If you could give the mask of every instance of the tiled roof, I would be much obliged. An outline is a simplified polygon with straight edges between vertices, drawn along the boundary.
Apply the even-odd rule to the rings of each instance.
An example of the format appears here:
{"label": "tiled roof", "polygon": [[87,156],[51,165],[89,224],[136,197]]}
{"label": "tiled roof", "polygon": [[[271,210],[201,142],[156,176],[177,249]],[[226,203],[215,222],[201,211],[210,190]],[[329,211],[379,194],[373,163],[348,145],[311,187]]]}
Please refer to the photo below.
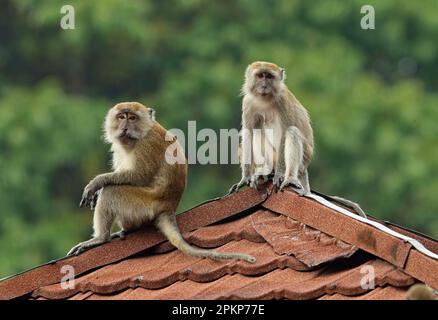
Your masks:
{"label": "tiled roof", "polygon": [[[197,246],[225,252],[240,252],[253,255],[258,260],[253,264],[241,261],[215,261],[190,257],[174,249],[154,228],[150,227],[129,235],[126,240],[118,239],[85,252],[78,256],[61,259],[4,280],[0,284],[0,299],[22,298],[35,299],[285,299],[405,299],[408,288],[415,282],[423,282],[434,288],[438,288],[438,261],[426,256],[407,243],[375,228],[325,207],[314,201],[297,195],[291,191],[274,193],[267,198],[253,189],[249,189],[228,197],[213,200],[196,207],[178,216],[178,222],[187,240]],[[426,236],[386,223],[389,228],[418,240],[431,251],[438,253],[438,242]],[[77,275],[74,288],[61,288],[60,281],[66,275],[60,271],[63,265],[72,265]],[[371,270],[375,273],[374,288],[362,287],[364,275]]]}

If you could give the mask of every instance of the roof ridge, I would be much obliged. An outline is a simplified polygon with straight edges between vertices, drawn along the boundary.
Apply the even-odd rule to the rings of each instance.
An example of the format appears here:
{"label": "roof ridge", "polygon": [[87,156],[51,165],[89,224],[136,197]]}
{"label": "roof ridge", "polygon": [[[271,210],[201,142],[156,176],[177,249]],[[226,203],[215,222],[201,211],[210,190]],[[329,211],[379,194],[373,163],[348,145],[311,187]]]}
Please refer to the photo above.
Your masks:
{"label": "roof ridge", "polygon": [[[302,197],[291,191],[285,190],[281,196],[281,201],[279,201],[280,194],[273,194],[261,205],[265,208],[285,215],[346,242],[372,254],[402,269],[413,277],[426,283],[438,289],[438,263],[437,261],[414,248],[411,244],[402,239],[398,238],[364,222],[354,219],[320,203],[312,198]],[[431,268],[437,272],[430,271],[425,272]],[[309,202],[315,204],[310,206]]]}
{"label": "roof ridge", "polygon": [[433,259],[438,260],[438,254],[435,253],[429,250],[419,241],[415,239],[400,233],[389,228],[383,224],[378,220],[371,220],[364,217],[358,215],[335,204],[331,203],[322,197],[311,193],[304,196],[314,200],[321,204],[334,210],[353,219],[364,223],[372,226],[392,236],[402,240],[409,243],[416,249],[425,255]]}

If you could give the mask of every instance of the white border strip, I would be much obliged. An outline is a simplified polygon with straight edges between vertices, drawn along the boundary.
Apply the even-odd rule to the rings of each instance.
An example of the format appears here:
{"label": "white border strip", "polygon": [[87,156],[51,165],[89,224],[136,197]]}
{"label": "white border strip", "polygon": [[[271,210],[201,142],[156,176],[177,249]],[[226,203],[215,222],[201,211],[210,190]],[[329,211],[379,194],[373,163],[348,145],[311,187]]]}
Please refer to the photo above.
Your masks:
{"label": "white border strip", "polygon": [[379,223],[365,218],[349,211],[328,201],[322,197],[312,193],[305,195],[305,197],[310,198],[325,206],[354,219],[375,227],[376,228],[393,236],[408,242],[416,249],[427,256],[432,258],[438,261],[438,254],[436,254],[426,248],[417,240],[397,232]]}

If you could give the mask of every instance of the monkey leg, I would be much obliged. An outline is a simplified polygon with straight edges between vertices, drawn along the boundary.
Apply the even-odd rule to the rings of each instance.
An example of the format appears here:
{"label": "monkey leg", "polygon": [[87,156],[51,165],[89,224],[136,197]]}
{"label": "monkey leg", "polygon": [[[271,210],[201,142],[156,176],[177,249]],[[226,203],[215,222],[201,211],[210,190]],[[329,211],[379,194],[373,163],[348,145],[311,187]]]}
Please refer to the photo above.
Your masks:
{"label": "monkey leg", "polygon": [[273,185],[273,190],[277,193],[280,188],[280,187],[284,180],[285,176],[285,151],[284,149],[285,139],[282,135],[279,146],[277,147],[278,153],[277,159],[275,165],[275,170],[274,175],[272,179]]}
{"label": "monkey leg", "polygon": [[67,254],[67,256],[72,255],[77,255],[84,251],[88,249],[102,244],[111,240],[110,233],[111,227],[114,220],[114,216],[99,205],[101,203],[100,198],[97,204],[96,209],[94,212],[93,224],[94,232],[93,238],[89,240],[80,243],[73,247]]}
{"label": "monkey leg", "polygon": [[99,238],[92,238],[92,239],[82,242],[72,248],[67,254],[67,256],[74,255],[78,255],[84,251],[88,249],[99,245],[105,243],[109,241],[110,240]]}
{"label": "monkey leg", "polygon": [[254,129],[252,137],[252,150],[254,161],[255,169],[251,177],[250,182],[250,187],[257,189],[259,185],[265,184],[269,179],[273,171],[274,167],[274,156],[273,137],[265,132],[265,129]]}
{"label": "monkey leg", "polygon": [[156,200],[157,196],[153,189],[134,186],[123,185],[119,186],[110,186],[104,189],[104,193],[99,197],[108,201],[109,208],[115,214],[115,221],[121,230],[117,233],[113,237],[122,237],[138,229],[142,226],[152,221],[155,217],[155,215],[161,202]]}
{"label": "monkey leg", "polygon": [[303,138],[302,134],[298,128],[293,125],[286,130],[285,135],[284,155],[285,165],[285,172],[284,179],[280,186],[280,191],[288,186],[292,186],[293,190],[302,195],[306,194],[306,191],[298,177],[300,167],[302,167],[304,158],[303,147]]}
{"label": "monkey leg", "polygon": [[111,240],[110,233],[111,227],[114,221],[114,215],[106,207],[104,202],[105,200],[103,196],[105,192],[104,193],[104,188],[99,198],[94,212],[93,223],[94,234],[92,239],[82,242],[73,247],[66,255],[77,255],[86,250],[92,247],[94,247],[107,242]]}

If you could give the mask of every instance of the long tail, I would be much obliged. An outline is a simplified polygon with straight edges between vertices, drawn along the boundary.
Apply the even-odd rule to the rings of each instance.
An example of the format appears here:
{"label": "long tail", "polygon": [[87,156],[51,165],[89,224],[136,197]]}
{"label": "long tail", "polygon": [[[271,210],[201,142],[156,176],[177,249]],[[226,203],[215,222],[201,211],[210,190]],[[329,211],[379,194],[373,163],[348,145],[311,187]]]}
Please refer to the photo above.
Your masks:
{"label": "long tail", "polygon": [[253,263],[257,260],[252,256],[248,255],[239,253],[220,253],[216,251],[212,250],[202,249],[194,247],[187,243],[182,236],[177,224],[175,217],[172,214],[162,213],[156,220],[155,224],[157,227],[165,236],[170,242],[174,246],[186,254],[191,256],[204,258],[208,258],[216,260],[231,259],[235,259],[242,260]]}
{"label": "long tail", "polygon": [[360,206],[356,203],[338,196],[331,196],[334,200],[353,209],[357,214],[365,218],[367,218],[366,214],[364,212]]}

